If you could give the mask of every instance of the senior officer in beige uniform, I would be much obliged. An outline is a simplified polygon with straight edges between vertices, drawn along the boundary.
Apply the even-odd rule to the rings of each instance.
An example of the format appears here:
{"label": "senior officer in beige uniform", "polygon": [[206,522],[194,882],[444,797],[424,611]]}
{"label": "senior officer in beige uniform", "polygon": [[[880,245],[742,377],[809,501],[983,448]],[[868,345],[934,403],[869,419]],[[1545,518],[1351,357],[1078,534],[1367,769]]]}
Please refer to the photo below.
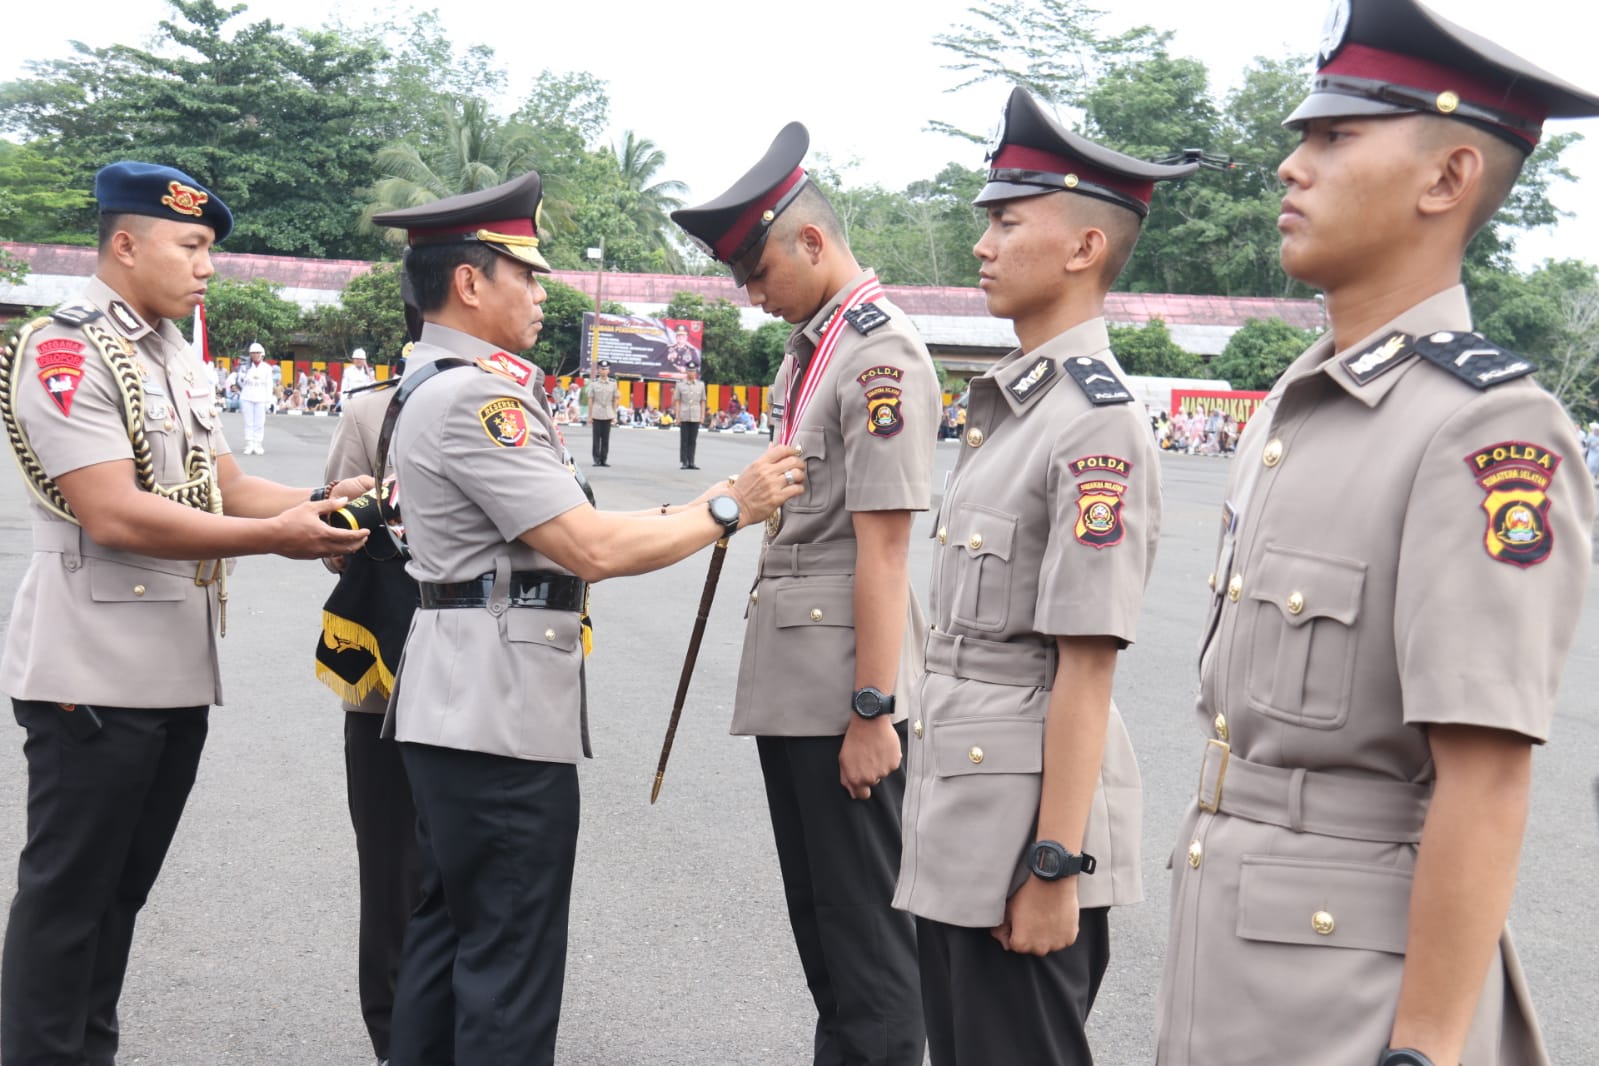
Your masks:
{"label": "senior officer in beige uniform", "polygon": [[[215,636],[224,612],[225,559],[267,551],[305,559],[346,552],[364,543],[366,534],[331,530],[318,517],[344,501],[309,502],[325,495],[244,476],[224,440],[203,365],[169,320],[193,313],[212,273],[209,249],[230,231],[233,216],[216,196],[180,170],[121,161],[95,175],[100,235],[96,273],[76,301],[24,328],[15,353],[5,352],[0,401],[10,441],[30,489],[33,553],[9,618],[0,681],[27,736],[28,828],[6,931],[0,994],[0,1060],[8,1066],[113,1062],[119,1039],[117,1007],[137,916],[160,870],[193,782],[207,731],[209,704],[222,702]],[[358,494],[370,479],[338,486]]]}
{"label": "senior officer in beige uniform", "polygon": [[1093,1062],[1084,1027],[1109,959],[1108,907],[1142,900],[1139,854],[1141,788],[1132,746],[1110,693],[1118,652],[1132,642],[1158,539],[1161,511],[1159,458],[1142,412],[1120,377],[1102,316],[1104,296],[1132,252],[1156,182],[1189,175],[1197,165],[1159,166],[1112,152],[1065,130],[1021,88],[1008,100],[978,205],[987,210],[989,227],[974,249],[990,313],[1013,321],[1021,346],[971,383],[963,446],[937,521],[925,674],[909,752],[904,849],[895,904],[916,914],[924,1010],[934,1066]]}
{"label": "senior officer in beige uniform", "polygon": [[831,208],[800,167],[809,142],[804,126],[792,122],[779,133],[763,159],[722,196],[700,207],[673,212],[674,220],[730,269],[753,303],[794,325],[785,359],[792,364],[780,443],[797,445],[808,466],[807,492],[784,507],[768,535],[750,604],[731,732],[756,736],[793,932],[818,1013],[813,1060],[818,1064],[921,1064],[924,1049],[912,920],[890,906],[899,855],[906,710],[914,706],[924,624],[909,585],[906,557],[912,512],[927,508],[939,402],[936,375],[925,347],[900,311],[886,300],[874,274],[857,265]]}
{"label": "senior officer in beige uniform", "polygon": [[535,274],[548,272],[535,229],[541,179],[531,172],[502,186],[376,217],[376,222],[408,230],[405,270],[425,323],[410,358],[392,452],[420,597],[390,703],[390,716],[416,803],[423,891],[407,932],[394,1009],[392,1066],[523,1066],[553,1062],[564,975],[569,898],[578,827],[577,762],[588,754],[581,619],[586,582],[664,567],[765,516],[804,484],[803,466],[791,450],[773,449],[746,469],[733,487],[717,486],[689,505],[634,516],[599,512],[590,506],[565,457],[536,368],[512,354],[532,346],[540,332],[544,291]]}
{"label": "senior officer in beige uniform", "polygon": [[1206,732],[1197,795],[1176,847],[1169,952],[1159,1003],[1158,1061],[1165,1066],[1370,1066],[1530,1066],[1548,1061],[1505,924],[1527,812],[1532,748],[1549,736],[1556,689],[1587,584],[1594,503],[1569,416],[1530,376],[1535,365],[1475,334],[1459,277],[1464,247],[1509,191],[1547,116],[1599,114],[1599,100],[1406,0],[1359,0],[1334,5],[1323,38],[1314,91],[1287,120],[1305,139],[1278,170],[1287,187],[1279,225],[1286,272],[1325,291],[1331,331],[1290,366],[1246,428],[1229,485],[1200,667],[1199,717]]}
{"label": "senior officer in beige uniform", "polygon": [[589,415],[592,437],[591,452],[593,465],[599,467],[608,466],[610,435],[616,416],[619,399],[619,385],[610,378],[610,367],[608,361],[601,360],[596,367],[596,377],[589,383]]}

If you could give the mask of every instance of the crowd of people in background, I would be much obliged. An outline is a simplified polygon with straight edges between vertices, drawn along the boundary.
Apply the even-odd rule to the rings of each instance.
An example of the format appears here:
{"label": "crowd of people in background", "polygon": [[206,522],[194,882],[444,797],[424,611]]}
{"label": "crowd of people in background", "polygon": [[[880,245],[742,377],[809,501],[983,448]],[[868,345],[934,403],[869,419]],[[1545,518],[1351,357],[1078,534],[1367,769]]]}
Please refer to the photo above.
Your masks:
{"label": "crowd of people in background", "polygon": [[1199,408],[1169,416],[1163,411],[1151,417],[1151,426],[1158,446],[1163,450],[1187,454],[1210,455],[1229,455],[1233,453],[1242,427],[1238,420],[1218,407],[1205,410]]}

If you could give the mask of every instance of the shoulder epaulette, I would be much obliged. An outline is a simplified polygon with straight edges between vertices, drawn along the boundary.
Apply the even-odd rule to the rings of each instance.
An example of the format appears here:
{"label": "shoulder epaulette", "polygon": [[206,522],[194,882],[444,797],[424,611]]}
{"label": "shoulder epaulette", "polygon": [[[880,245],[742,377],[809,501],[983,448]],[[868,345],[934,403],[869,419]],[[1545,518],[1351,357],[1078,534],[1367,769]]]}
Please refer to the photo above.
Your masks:
{"label": "shoulder epaulette", "polygon": [[1533,373],[1538,368],[1530,360],[1499,346],[1472,332],[1437,332],[1414,340],[1414,348],[1423,358],[1478,389],[1483,389]]}
{"label": "shoulder epaulette", "polygon": [[1107,363],[1093,357],[1076,357],[1065,360],[1063,365],[1091,402],[1096,405],[1106,405],[1128,403],[1135,398]]}
{"label": "shoulder epaulette", "polygon": [[62,307],[53,312],[50,317],[58,322],[75,327],[80,327],[102,317],[102,311],[85,305],[74,305],[70,304]]}
{"label": "shoulder epaulette", "polygon": [[862,335],[868,335],[874,330],[891,321],[891,317],[873,302],[865,302],[843,313],[846,321]]}

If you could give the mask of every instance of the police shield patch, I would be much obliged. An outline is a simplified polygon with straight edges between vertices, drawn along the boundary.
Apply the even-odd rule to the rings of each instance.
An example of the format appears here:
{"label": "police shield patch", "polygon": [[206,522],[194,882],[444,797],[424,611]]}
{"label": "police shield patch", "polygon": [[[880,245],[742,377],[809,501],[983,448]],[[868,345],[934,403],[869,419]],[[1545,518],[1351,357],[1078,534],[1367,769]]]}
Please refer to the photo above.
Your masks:
{"label": "police shield patch", "polygon": [[866,399],[868,407],[868,433],[880,437],[891,437],[897,435],[904,427],[901,409],[902,390],[896,387],[884,385],[866,390]]}
{"label": "police shield patch", "polygon": [[1107,480],[1092,480],[1080,483],[1078,500],[1079,514],[1074,531],[1077,541],[1100,550],[1120,544],[1125,533],[1122,518],[1123,497],[1128,487],[1120,482]]}
{"label": "police shield patch", "polygon": [[1479,450],[1466,457],[1466,461],[1486,495],[1481,505],[1488,516],[1484,545],[1491,559],[1527,569],[1547,559],[1553,549],[1553,533],[1548,524],[1548,513],[1552,502],[1546,494],[1562,458],[1547,447],[1525,442],[1502,442]]}
{"label": "police shield patch", "polygon": [[76,340],[66,339],[51,339],[38,344],[36,355],[39,380],[49,396],[64,416],[69,416],[73,399],[83,377],[84,345]]}
{"label": "police shield patch", "polygon": [[527,411],[517,399],[503,398],[492,401],[480,408],[478,415],[487,435],[499,447],[524,447],[528,443],[529,427]]}

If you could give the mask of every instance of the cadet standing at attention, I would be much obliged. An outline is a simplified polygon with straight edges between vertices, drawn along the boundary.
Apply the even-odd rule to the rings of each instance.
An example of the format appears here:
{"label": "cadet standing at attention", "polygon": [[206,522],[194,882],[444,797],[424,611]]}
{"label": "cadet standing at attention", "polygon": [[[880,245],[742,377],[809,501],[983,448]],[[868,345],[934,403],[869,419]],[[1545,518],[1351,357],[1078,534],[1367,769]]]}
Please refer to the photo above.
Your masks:
{"label": "cadet standing at attention", "polygon": [[904,852],[895,904],[917,914],[922,994],[933,1066],[1093,1062],[1084,1027],[1110,956],[1108,908],[1142,900],[1139,860],[1141,786],[1131,744],[1110,693],[1119,650],[1131,644],[1158,540],[1161,511],[1159,459],[1148,426],[1109,348],[1102,301],[1132,252],[1157,181],[1188,176],[1198,165],[1160,166],[1129,158],[1068,132],[1019,87],[1007,102],[985,187],[974,202],[987,211],[988,228],[974,249],[990,314],[1013,321],[1021,346],[971,383],[963,446],[938,518],[921,707],[909,749]]}
{"label": "cadet standing at attention", "polygon": [[1304,138],[1282,165],[1281,259],[1288,275],[1325,291],[1331,330],[1287,369],[1244,431],[1230,478],[1200,662],[1199,721],[1210,738],[1196,754],[1199,786],[1176,847],[1168,956],[1158,1005],[1161,1066],[1496,1066],[1534,1066],[1548,1061],[1506,924],[1527,813],[1533,748],[1549,736],[1557,688],[1588,582],[1594,501],[1570,417],[1530,376],[1536,365],[1475,333],[1460,273],[1465,246],[1508,196],[1546,118],[1599,114],[1599,100],[1408,0],[1340,0],[1327,18],[1312,93],[1286,121]]}
{"label": "cadet standing at attention", "polygon": [[609,362],[602,360],[597,365],[595,378],[589,383],[589,417],[592,436],[591,449],[593,465],[599,467],[608,467],[610,434],[617,411],[619,391],[617,383],[610,378]]}
{"label": "cadet standing at attention", "polygon": [[538,340],[545,292],[535,275],[550,271],[538,248],[539,175],[532,172],[500,186],[374,217],[377,223],[408,230],[405,276],[425,322],[396,399],[403,407],[393,434],[393,458],[420,597],[388,710],[417,809],[423,888],[408,928],[393,1012],[392,1066],[543,1064],[553,1062],[564,977],[570,889],[577,842],[579,800],[576,763],[588,754],[581,615],[588,581],[663,568],[764,517],[803,486],[804,468],[791,449],[770,449],[730,486],[722,482],[688,505],[628,515],[596,511],[567,464],[536,367],[516,356]]}
{"label": "cadet standing at attention", "polygon": [[921,1066],[924,1052],[913,921],[890,906],[899,858],[906,713],[914,708],[924,625],[909,584],[907,557],[912,512],[927,509],[939,404],[936,375],[926,348],[871,272],[859,268],[830,205],[800,167],[809,143],[805,127],[792,122],[779,133],[763,159],[718,199],[671,216],[746,288],[750,302],[793,325],[786,358],[793,366],[779,443],[799,446],[807,466],[807,490],[771,520],[750,606],[731,731],[757,740],[793,933],[818,1013],[814,1058],[816,1066]]}
{"label": "cadet standing at attention", "polygon": [[674,420],[680,434],[680,461],[682,469],[698,469],[695,459],[698,432],[706,415],[707,396],[705,384],[698,379],[698,369],[690,365],[686,370],[686,380],[676,386],[674,390]]}
{"label": "cadet standing at attention", "polygon": [[335,530],[319,519],[372,482],[356,478],[313,491],[243,475],[223,436],[204,365],[171,322],[196,311],[213,273],[209,249],[232,228],[232,214],[218,197],[178,169],[123,161],[97,172],[94,190],[100,213],[97,270],[77,300],[23,328],[15,349],[0,356],[0,413],[29,490],[33,553],[10,614],[0,681],[27,736],[22,749],[28,766],[27,833],[7,924],[0,992],[0,1062],[13,1066],[114,1062],[120,1033],[117,1009],[137,915],[156,879],[191,790],[207,732],[210,704],[222,702],[216,640],[225,619],[226,561],[240,555],[274,553],[304,560],[344,554],[364,544],[366,533]]}

